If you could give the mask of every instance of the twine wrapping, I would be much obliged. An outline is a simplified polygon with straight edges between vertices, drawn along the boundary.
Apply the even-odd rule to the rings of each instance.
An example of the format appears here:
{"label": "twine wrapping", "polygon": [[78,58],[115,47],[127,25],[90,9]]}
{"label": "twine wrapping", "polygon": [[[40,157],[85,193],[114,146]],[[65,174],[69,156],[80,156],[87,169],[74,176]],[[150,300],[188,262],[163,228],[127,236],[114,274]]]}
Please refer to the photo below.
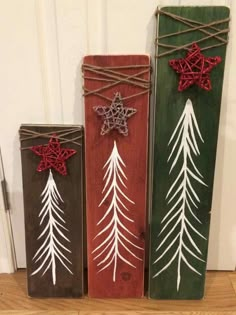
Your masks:
{"label": "twine wrapping", "polygon": [[[151,88],[151,84],[150,80],[148,80],[141,78],[142,75],[150,72],[151,67],[148,65],[133,65],[110,67],[102,67],[89,64],[83,64],[82,69],[83,72],[86,71],[92,75],[83,75],[84,79],[90,80],[94,80],[103,82],[108,83],[103,86],[97,89],[93,90],[89,90],[83,87],[84,91],[83,97],[91,95],[95,95],[108,101],[112,103],[112,98],[107,97],[100,93],[122,83],[125,83],[129,85],[132,85],[143,90],[142,91],[122,98],[124,100],[139,96],[140,95],[145,94],[149,92]],[[141,70],[134,74],[126,74],[119,71],[126,69],[136,69]]]}
{"label": "twine wrapping", "polygon": [[[231,21],[229,17],[221,20],[217,20],[206,24],[198,21],[193,20],[183,17],[164,11],[157,9],[156,14],[157,16],[161,15],[161,14],[180,22],[186,25],[191,27],[184,30],[163,35],[157,37],[155,42],[157,46],[162,47],[168,49],[167,51],[156,55],[156,59],[164,56],[169,55],[182,49],[187,50],[195,43],[201,43],[211,38],[216,39],[219,43],[211,45],[201,48],[201,52],[202,51],[228,44],[228,39],[224,39],[224,35],[229,33],[230,28],[220,29],[215,26]],[[198,31],[206,35],[199,40],[195,40],[183,45],[178,46],[176,45],[171,45],[160,42],[163,39],[174,36],[178,36],[190,32],[194,31]],[[208,29],[215,31],[212,33],[206,29]]]}
{"label": "twine wrapping", "polygon": [[[72,135],[82,130],[82,128],[80,127],[72,127],[74,128],[70,128],[61,130],[55,130],[48,132],[39,132],[32,130],[27,129],[22,127],[19,131],[20,138],[21,144],[25,141],[33,139],[41,138],[50,139],[55,134],[57,134],[57,139],[61,141],[59,142],[62,144],[68,143],[72,143],[76,145],[81,146],[81,144],[78,140],[82,138],[82,134],[80,135],[75,135],[70,139],[67,138],[68,135]],[[27,147],[21,146],[21,150],[31,149],[32,147],[33,146]]]}

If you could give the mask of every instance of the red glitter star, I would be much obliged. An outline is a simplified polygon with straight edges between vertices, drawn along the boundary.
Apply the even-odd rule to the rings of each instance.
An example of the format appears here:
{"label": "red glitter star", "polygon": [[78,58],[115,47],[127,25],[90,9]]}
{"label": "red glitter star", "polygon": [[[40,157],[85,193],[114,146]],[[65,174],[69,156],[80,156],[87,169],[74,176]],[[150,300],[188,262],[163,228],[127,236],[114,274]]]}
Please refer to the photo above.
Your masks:
{"label": "red glitter star", "polygon": [[34,146],[30,148],[35,154],[42,157],[42,159],[39,164],[37,168],[37,171],[41,172],[47,169],[53,168],[57,171],[62,175],[67,175],[67,171],[65,161],[69,158],[76,153],[76,150],[70,149],[61,148],[61,145],[56,135],[57,134],[53,134],[49,141],[48,145],[42,145]]}
{"label": "red glitter star", "polygon": [[185,58],[169,60],[169,64],[176,72],[180,74],[179,82],[178,91],[182,91],[194,84],[197,84],[199,87],[208,91],[212,89],[210,78],[210,72],[212,68],[221,62],[221,57],[218,56],[214,57],[206,57],[202,54],[199,46],[195,43],[193,43],[187,54]]}

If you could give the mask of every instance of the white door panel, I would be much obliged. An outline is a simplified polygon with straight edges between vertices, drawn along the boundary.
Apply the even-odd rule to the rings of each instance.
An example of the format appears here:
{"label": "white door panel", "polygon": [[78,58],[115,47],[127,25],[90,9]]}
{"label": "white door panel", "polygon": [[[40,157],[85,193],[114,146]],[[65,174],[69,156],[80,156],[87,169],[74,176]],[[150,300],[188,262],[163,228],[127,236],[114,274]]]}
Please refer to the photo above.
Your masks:
{"label": "white door panel", "polygon": [[15,1],[0,1],[0,18],[1,22],[0,35],[0,60],[1,64],[0,79],[1,90],[0,97],[1,110],[0,121],[0,142],[2,150],[4,168],[10,194],[10,200],[12,212],[12,219],[15,241],[17,258],[19,267],[25,267],[25,247],[23,221],[24,223],[21,172],[20,153],[18,135],[18,131],[20,124],[24,122],[39,123],[45,122],[45,111],[42,90],[42,82],[39,58],[39,51],[35,17],[35,2],[31,0]]}

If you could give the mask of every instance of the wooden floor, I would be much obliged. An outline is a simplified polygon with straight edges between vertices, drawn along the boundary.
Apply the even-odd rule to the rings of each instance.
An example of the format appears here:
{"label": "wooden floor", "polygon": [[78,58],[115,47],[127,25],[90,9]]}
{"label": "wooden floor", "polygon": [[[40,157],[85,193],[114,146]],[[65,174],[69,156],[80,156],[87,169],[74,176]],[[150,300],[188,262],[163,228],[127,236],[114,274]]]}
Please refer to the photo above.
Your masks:
{"label": "wooden floor", "polygon": [[25,271],[20,271],[12,275],[0,275],[0,315],[4,314],[19,315],[45,315],[43,314],[55,315],[123,315],[127,314],[132,315],[220,315],[236,315],[236,273],[228,272],[208,272],[207,277],[205,299],[198,301],[171,301],[140,299],[130,299],[120,300],[110,299],[106,300],[96,299],[90,299],[86,297],[79,299],[32,299],[27,296],[26,285],[26,275]]}

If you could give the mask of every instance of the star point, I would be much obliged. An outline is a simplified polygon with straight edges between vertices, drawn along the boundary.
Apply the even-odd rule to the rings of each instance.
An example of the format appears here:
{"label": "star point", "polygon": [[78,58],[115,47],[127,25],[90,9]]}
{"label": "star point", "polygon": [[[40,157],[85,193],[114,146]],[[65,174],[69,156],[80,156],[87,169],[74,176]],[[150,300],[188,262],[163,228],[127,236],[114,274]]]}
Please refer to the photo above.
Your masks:
{"label": "star point", "polygon": [[115,129],[121,134],[125,136],[128,136],[128,128],[127,119],[134,115],[137,111],[135,108],[125,107],[124,107],[122,99],[121,94],[120,92],[116,92],[114,97],[110,106],[94,106],[93,108],[97,115],[102,117],[103,121],[103,124],[101,130],[101,135],[104,135],[108,133],[112,130]]}
{"label": "star point", "polygon": [[50,142],[46,145],[42,145],[34,146],[30,148],[34,153],[42,158],[37,168],[38,173],[39,172],[44,171],[44,170],[53,168],[62,175],[67,175],[67,170],[65,161],[77,152],[73,149],[61,148],[61,144],[58,139],[56,135],[57,134],[53,134],[49,141]]}
{"label": "star point", "polygon": [[185,58],[175,59],[170,60],[169,63],[170,67],[174,70],[180,75],[178,89],[180,92],[195,84],[201,88],[208,91],[212,89],[210,78],[210,73],[213,68],[222,61],[220,56],[210,57],[206,57],[202,54],[199,46],[195,43],[193,43],[187,54]]}

